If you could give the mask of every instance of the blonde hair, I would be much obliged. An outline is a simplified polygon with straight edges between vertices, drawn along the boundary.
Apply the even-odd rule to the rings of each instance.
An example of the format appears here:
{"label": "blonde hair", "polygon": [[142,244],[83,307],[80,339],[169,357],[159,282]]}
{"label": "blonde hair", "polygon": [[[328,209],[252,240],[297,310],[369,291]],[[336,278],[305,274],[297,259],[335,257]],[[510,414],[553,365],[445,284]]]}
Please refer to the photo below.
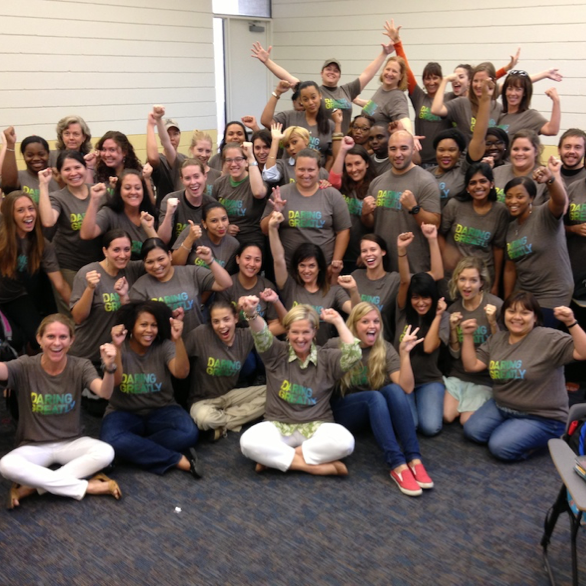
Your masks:
{"label": "blonde hair", "polygon": [[309,321],[314,330],[317,331],[319,327],[319,317],[315,309],[309,305],[305,304],[299,304],[291,309],[284,317],[282,323],[283,327],[288,331],[293,323],[297,321],[305,320]]}
{"label": "blonde hair", "polygon": [[290,140],[293,135],[300,137],[306,144],[306,147],[310,142],[310,135],[308,130],[302,127],[296,126],[290,126],[284,131],[282,141],[282,145],[284,146],[288,145]]}
{"label": "blonde hair", "polygon": [[451,278],[449,282],[449,292],[451,299],[457,299],[461,297],[458,287],[458,280],[463,270],[470,269],[476,269],[482,283],[481,290],[485,291],[490,289],[491,277],[485,262],[478,257],[467,256],[460,259],[454,270]]}
{"label": "blonde hair", "polygon": [[[399,90],[403,91],[407,90],[408,86],[407,72],[407,68],[405,60],[401,57],[397,56],[391,56],[385,63],[383,67],[383,72],[389,62],[393,61],[398,63],[400,67],[400,73],[401,75],[398,87]],[[383,81],[383,74],[382,71],[378,80],[382,83]]]}
{"label": "blonde hair", "polygon": [[352,369],[344,374],[340,382],[340,389],[342,396],[353,387],[352,379],[361,372],[365,366],[368,373],[368,382],[371,389],[377,390],[381,388],[384,384],[388,374],[386,370],[386,356],[387,352],[383,328],[382,318],[379,310],[377,306],[368,302],[360,302],[352,309],[346,323],[352,334],[358,338],[356,324],[365,316],[372,311],[376,312],[380,321],[381,327],[379,334],[373,346],[372,346],[368,360],[368,364],[364,365],[362,360]]}
{"label": "blonde hair", "polygon": [[193,132],[189,149],[193,149],[199,141],[208,141],[213,149],[213,141],[211,135],[205,132],[196,129]]}

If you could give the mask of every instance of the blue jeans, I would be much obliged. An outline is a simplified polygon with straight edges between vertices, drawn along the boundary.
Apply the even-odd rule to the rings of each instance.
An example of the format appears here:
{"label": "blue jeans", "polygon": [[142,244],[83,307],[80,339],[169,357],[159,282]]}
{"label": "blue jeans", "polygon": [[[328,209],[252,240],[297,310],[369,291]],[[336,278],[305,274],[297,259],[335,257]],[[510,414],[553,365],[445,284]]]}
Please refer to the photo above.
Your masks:
{"label": "blue jeans", "polygon": [[109,444],[114,448],[116,456],[131,462],[149,471],[160,474],[175,466],[180,460],[183,452],[196,444],[199,434],[199,430],[187,412],[178,405],[172,405],[154,410],[146,416],[140,416],[132,412],[124,411],[115,411],[109,414],[103,419],[100,435],[100,439]]}
{"label": "blue jeans", "polygon": [[468,439],[480,443],[488,443],[489,452],[498,459],[513,461],[527,458],[532,451],[546,446],[549,439],[562,437],[565,427],[565,422],[521,413],[511,413],[499,408],[493,398],[475,412],[464,425],[464,434]]}
{"label": "blue jeans", "polygon": [[[393,469],[414,459],[420,459],[419,446],[411,416],[407,396],[398,385],[390,384],[377,391],[363,391],[349,394],[344,397],[334,399],[331,404],[335,421],[353,432],[359,431],[369,423],[378,445],[383,450],[387,464]],[[397,441],[397,436],[403,448],[404,454]]]}
{"label": "blue jeans", "polygon": [[413,420],[417,429],[425,436],[433,436],[438,434],[442,429],[445,388],[443,383],[435,382],[430,383],[426,383],[416,386],[413,392],[407,396],[410,404]]}

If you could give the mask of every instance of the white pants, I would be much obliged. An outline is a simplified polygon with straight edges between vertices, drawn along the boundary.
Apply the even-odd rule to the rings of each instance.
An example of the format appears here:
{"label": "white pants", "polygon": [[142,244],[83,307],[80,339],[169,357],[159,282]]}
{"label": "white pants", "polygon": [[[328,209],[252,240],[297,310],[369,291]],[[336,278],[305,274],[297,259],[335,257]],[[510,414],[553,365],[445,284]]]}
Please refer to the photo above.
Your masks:
{"label": "white pants", "polygon": [[216,398],[199,401],[193,404],[190,410],[190,414],[198,427],[203,430],[222,428],[224,427],[232,431],[240,431],[243,424],[258,418],[264,415],[266,399],[266,385],[234,389],[223,395]]}
{"label": "white pants", "polygon": [[[80,500],[84,497],[87,489],[88,482],[82,479],[92,475],[110,464],[114,457],[114,450],[110,445],[98,440],[87,437],[82,437],[75,440],[27,445],[20,446],[3,457],[0,461],[0,474],[7,479],[19,484],[36,488],[40,494],[47,492]],[[58,470],[52,470],[47,467],[53,464],[62,464]]]}
{"label": "white pants", "polygon": [[245,456],[265,466],[278,469],[284,472],[288,470],[293,460],[295,453],[295,447],[301,445],[304,459],[307,464],[314,465],[326,463],[348,457],[354,450],[354,438],[348,430],[339,424],[331,423],[323,423],[311,438],[307,439],[297,431],[290,436],[283,436],[272,422],[265,421],[251,427],[242,435],[240,443],[242,452]]}

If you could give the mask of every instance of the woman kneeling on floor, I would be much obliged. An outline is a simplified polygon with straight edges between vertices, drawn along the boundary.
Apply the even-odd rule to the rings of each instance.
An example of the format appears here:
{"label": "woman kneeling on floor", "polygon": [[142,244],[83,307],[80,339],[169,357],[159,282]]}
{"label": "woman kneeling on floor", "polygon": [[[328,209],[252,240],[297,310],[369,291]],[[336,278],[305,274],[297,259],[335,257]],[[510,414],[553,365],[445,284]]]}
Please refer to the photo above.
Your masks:
{"label": "woman kneeling on floor", "polygon": [[361,359],[359,342],[348,329],[341,316],[334,309],[322,309],[321,316],[322,321],[336,326],[340,339],[340,349],[325,349],[316,347],[314,342],[320,318],[315,310],[309,306],[301,304],[289,311],[283,320],[288,342],[282,342],[274,338],[265,321],[257,314],[258,298],[253,295],[241,299],[241,304],[249,322],[256,348],[265,364],[267,383],[267,396],[265,421],[255,425],[243,434],[240,442],[243,454],[258,463],[256,469],[259,473],[267,467],[283,470],[298,470],[318,475],[347,475],[347,468],[340,460],[354,451],[354,438],[344,427],[335,423],[329,401],[336,382]]}
{"label": "woman kneeling on floor", "polygon": [[[73,342],[73,323],[65,316],[54,314],[45,318],[38,328],[37,339],[42,352],[34,357],[22,356],[15,360],[0,364],[0,380],[7,380],[8,388],[17,393],[20,415],[16,436],[17,448],[0,459],[0,474],[14,483],[8,495],[7,508],[12,509],[20,504],[20,500],[36,492],[40,494],[47,492],[80,500],[87,494],[107,494],[119,499],[121,492],[116,482],[99,473],[88,480],[84,480],[110,464],[114,456],[113,448],[102,441],[82,436],[81,415],[81,392],[86,387],[102,398],[108,399],[112,394],[116,368],[116,348],[111,344],[104,344],[99,348],[104,367],[104,379],[99,378],[90,360],[66,355]],[[56,470],[49,469],[54,464],[62,465]]]}

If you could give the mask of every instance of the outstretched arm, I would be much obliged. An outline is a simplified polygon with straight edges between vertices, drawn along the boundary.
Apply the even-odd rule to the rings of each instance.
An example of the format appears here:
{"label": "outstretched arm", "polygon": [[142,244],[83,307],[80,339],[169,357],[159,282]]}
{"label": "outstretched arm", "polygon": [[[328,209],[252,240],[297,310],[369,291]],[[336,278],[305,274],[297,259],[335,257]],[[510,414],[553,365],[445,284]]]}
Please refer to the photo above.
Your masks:
{"label": "outstretched arm", "polygon": [[172,145],[169,135],[163,123],[163,117],[165,114],[165,108],[162,106],[153,106],[153,114],[156,121],[157,130],[161,144],[164,150],[164,154],[170,167],[173,167],[177,156],[177,153]]}
{"label": "outstretched arm", "polygon": [[492,104],[492,95],[494,90],[495,84],[494,80],[486,79],[483,85],[481,97],[479,101],[479,105],[474,129],[472,137],[468,147],[468,154],[471,161],[480,161],[484,156],[486,148],[485,143],[486,134],[488,129]]}
{"label": "outstretched arm", "polygon": [[290,82],[284,80],[280,80],[275,89],[271,94],[261,116],[261,122],[265,127],[270,129],[274,121],[273,120],[275,110],[277,102],[282,94],[288,91],[291,86]]}
{"label": "outstretched arm", "polygon": [[270,59],[270,54],[272,50],[272,46],[269,46],[268,50],[265,50],[259,42],[254,42],[251,49],[252,52],[251,57],[258,59],[262,63],[279,79],[288,81],[292,85],[296,85],[300,80],[292,75],[286,70]]}
{"label": "outstretched arm", "polygon": [[268,232],[271,251],[273,257],[275,277],[277,286],[281,289],[287,280],[288,274],[285,259],[285,252],[279,236],[279,225],[284,220],[284,216],[279,212],[273,212],[269,219]]}
{"label": "outstretched arm", "polygon": [[560,129],[561,119],[561,108],[559,96],[555,88],[550,88],[544,92],[552,101],[552,110],[550,119],[547,123],[543,125],[540,132],[544,135],[551,136],[557,135]]}

